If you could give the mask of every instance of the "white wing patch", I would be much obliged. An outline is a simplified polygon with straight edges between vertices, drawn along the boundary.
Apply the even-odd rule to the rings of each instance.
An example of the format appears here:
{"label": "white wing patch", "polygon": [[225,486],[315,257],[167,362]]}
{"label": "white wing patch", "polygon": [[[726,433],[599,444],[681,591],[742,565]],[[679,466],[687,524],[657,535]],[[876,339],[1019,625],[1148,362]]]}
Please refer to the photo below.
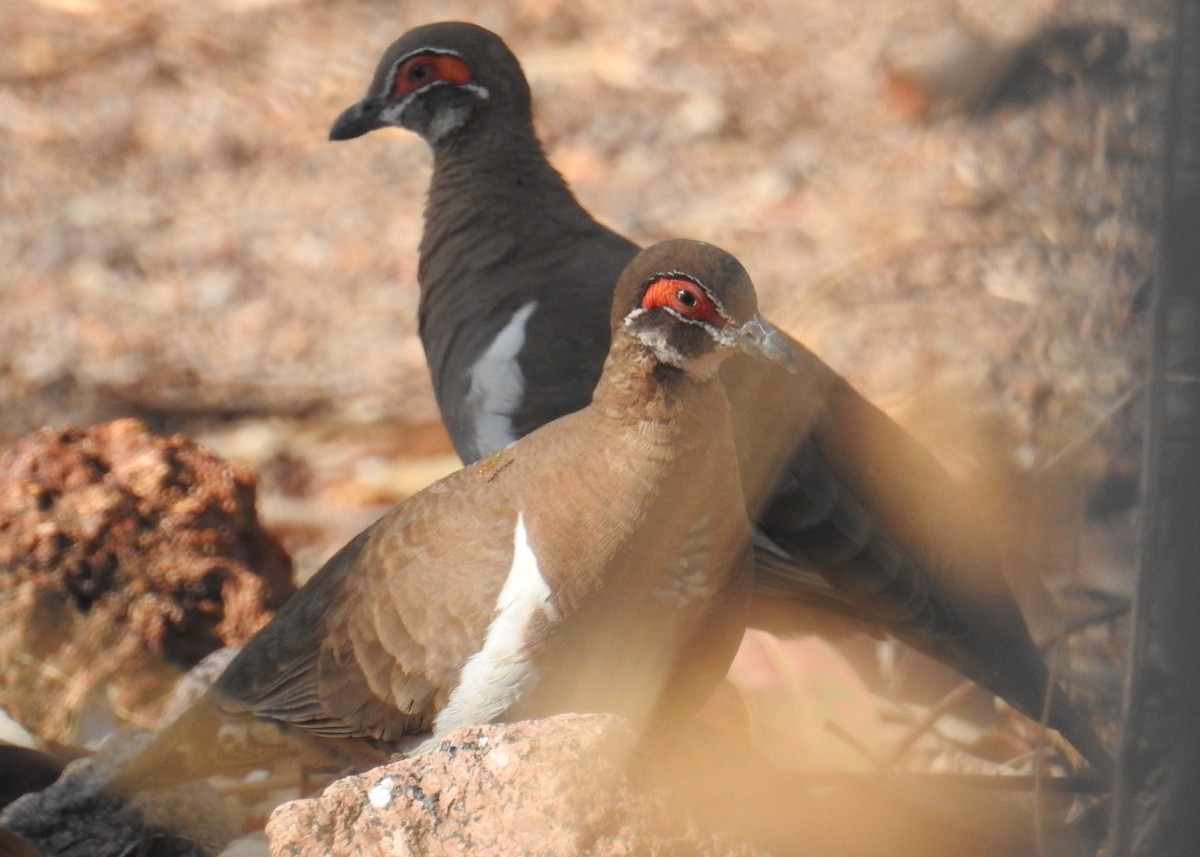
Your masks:
{"label": "white wing patch", "polygon": [[474,415],[474,451],[476,457],[483,457],[501,449],[516,439],[512,423],[512,415],[520,404],[524,394],[525,378],[516,360],[526,340],[526,324],[538,305],[536,301],[531,301],[518,310],[472,367],[469,374],[470,383],[466,399],[468,412]]}
{"label": "white wing patch", "polygon": [[536,558],[530,546],[523,516],[519,514],[515,528],[512,566],[497,601],[494,617],[488,628],[483,647],[467,660],[446,705],[438,714],[434,724],[434,739],[458,727],[491,722],[514,704],[536,679],[526,651],[527,632],[533,619],[540,611],[552,622],[559,620],[558,613],[550,601],[550,590],[540,572]]}

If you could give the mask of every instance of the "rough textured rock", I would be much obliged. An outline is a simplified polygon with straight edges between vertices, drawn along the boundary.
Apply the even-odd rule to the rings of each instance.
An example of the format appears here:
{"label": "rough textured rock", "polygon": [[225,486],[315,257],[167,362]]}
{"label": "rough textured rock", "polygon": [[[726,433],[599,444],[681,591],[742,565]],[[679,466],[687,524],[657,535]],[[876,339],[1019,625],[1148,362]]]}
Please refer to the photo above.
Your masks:
{"label": "rough textured rock", "polygon": [[131,802],[103,791],[120,761],[143,745],[150,737],[146,732],[118,734],[99,754],[72,762],[56,783],[47,789],[19,798],[0,813],[0,827],[18,835],[49,855],[85,854],[91,857],[118,857],[135,854],[157,857],[206,857],[217,853],[237,835],[237,828],[218,795],[205,783],[192,783],[178,788],[138,794]]}
{"label": "rough textured rock", "polygon": [[[127,800],[110,793],[109,783],[125,761],[152,739],[146,731],[132,727],[119,730],[92,754],[71,764],[63,775],[64,765],[47,756],[34,771],[28,767],[35,751],[0,745],[0,809],[9,804],[14,808],[0,816],[0,823],[52,853],[74,853],[63,842],[87,842],[86,854],[123,855],[127,853],[166,855],[211,855],[234,846],[233,836],[246,829],[260,828],[268,813],[282,798],[267,793],[262,799],[271,802],[265,808],[244,797],[227,796],[222,800],[207,782],[196,782],[179,787],[138,792]],[[209,687],[239,649],[228,646],[207,656],[177,682],[161,720],[168,723]],[[244,842],[233,854],[267,853],[264,834],[257,832],[258,852],[250,851],[251,842]],[[21,766],[20,770],[5,770],[11,759]],[[26,756],[15,756],[17,750],[24,750]]]}
{"label": "rough textured rock", "polygon": [[46,429],[0,450],[0,703],[44,739],[69,741],[80,712],[102,703],[123,715],[150,715],[165,685],[177,673],[167,662],[188,667],[219,646],[240,643],[261,626],[294,589],[289,558],[257,522],[253,474],[180,436],[155,436],[139,421],[124,419],[86,429]]}
{"label": "rough textured rock", "polygon": [[441,855],[547,855],[702,857],[757,854],[751,847],[731,845],[698,830],[682,813],[671,812],[657,795],[636,789],[625,775],[625,763],[634,751],[634,737],[619,719],[607,716],[565,715],[543,720],[459,729],[428,752],[333,783],[320,797],[283,804],[272,816],[267,828],[273,857]]}

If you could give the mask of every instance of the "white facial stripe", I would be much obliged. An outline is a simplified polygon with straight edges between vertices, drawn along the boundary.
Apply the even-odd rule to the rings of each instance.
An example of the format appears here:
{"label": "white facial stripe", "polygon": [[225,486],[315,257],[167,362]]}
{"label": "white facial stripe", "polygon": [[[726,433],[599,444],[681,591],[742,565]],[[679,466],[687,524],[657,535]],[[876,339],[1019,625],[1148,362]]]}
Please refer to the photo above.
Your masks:
{"label": "white facial stripe", "polygon": [[[681,368],[687,363],[682,354],[672,346],[662,330],[655,328],[647,330],[636,331],[634,335],[638,341],[650,348],[660,362]],[[633,313],[626,320],[627,325],[633,317]]]}
{"label": "white facial stripe", "polygon": [[429,145],[436,146],[444,136],[456,130],[466,122],[470,114],[466,108],[461,107],[443,108],[435,114],[426,131],[425,135]]}
{"label": "white facial stripe", "polygon": [[[652,328],[645,330],[635,330],[634,335],[638,341],[649,347],[660,362],[679,368],[687,367],[693,376],[700,378],[710,377],[724,359],[724,355],[715,353],[702,356],[697,358],[687,359],[672,345],[663,330],[656,328]],[[667,311],[683,322],[711,330],[711,326],[698,320],[685,317],[668,307],[658,307]],[[630,326],[635,320],[648,312],[645,308],[639,307],[628,314],[623,320],[623,325]],[[717,339],[724,344],[724,339]]]}
{"label": "white facial stripe", "polygon": [[[661,362],[682,368],[687,361],[667,340],[660,331],[641,331],[636,334],[638,339],[652,349]],[[735,324],[721,304],[708,288],[694,276],[676,268],[656,273],[647,279],[647,287],[655,281],[665,279],[678,279],[692,283],[702,289],[712,302],[717,313],[728,329],[736,328]],[[727,346],[735,345],[728,333],[709,322],[686,316],[668,305],[655,307],[666,311],[680,321],[713,331],[716,327],[715,337],[718,342]],[[695,373],[704,376],[710,375],[722,358],[706,359],[702,362],[694,360],[689,363]],[[623,323],[628,326],[650,310],[643,307],[637,307],[625,316]]]}
{"label": "white facial stripe", "polygon": [[539,304],[532,300],[518,310],[472,367],[469,374],[470,381],[466,401],[468,411],[474,415],[475,453],[478,458],[503,448],[516,439],[512,423],[512,416],[520,405],[524,394],[525,380],[517,359],[526,339],[526,325]]}
{"label": "white facial stripe", "polygon": [[540,572],[536,558],[530,546],[522,514],[518,514],[515,529],[512,565],[498,598],[493,619],[488,628],[482,648],[467,660],[446,705],[438,714],[434,724],[434,738],[461,726],[491,722],[512,706],[537,678],[527,654],[527,635],[531,624],[539,612],[552,623],[560,618],[550,599],[550,590]]}
{"label": "white facial stripe", "polygon": [[[436,81],[406,95],[400,102],[390,104],[379,112],[379,117],[386,124],[394,126],[402,126],[403,115],[414,99],[433,88],[441,86],[454,86],[472,93],[481,100],[486,100],[489,96],[488,90],[476,84],[453,84],[447,81]],[[434,125],[437,129],[436,136],[431,129],[430,142],[434,143],[447,132],[460,126],[467,116],[467,112],[460,107],[448,116],[435,116]]]}
{"label": "white facial stripe", "polygon": [[411,94],[397,104],[390,104],[379,112],[379,117],[382,122],[388,125],[397,126],[402,126],[401,118],[413,95]]}
{"label": "white facial stripe", "polygon": [[[399,102],[388,107],[380,112],[380,118],[389,125],[401,126],[401,118],[406,109],[415,97],[437,86],[454,85],[471,93],[481,100],[489,99],[490,94],[487,88],[477,83],[454,84],[444,80],[438,80],[430,83],[410,93]],[[396,61],[389,71],[383,95],[387,96],[395,91],[396,75],[406,62],[415,56],[422,54],[431,54],[454,57],[469,66],[460,54],[454,51],[432,47],[423,47],[410,52]],[[461,117],[457,122],[450,124],[439,131],[438,138],[461,123]]]}
{"label": "white facial stripe", "polygon": [[430,54],[455,57],[469,67],[464,58],[458,52],[432,46],[428,46],[415,49],[401,57],[392,64],[387,77],[385,94],[389,94],[395,91],[395,79],[400,69],[412,58],[422,54]]}

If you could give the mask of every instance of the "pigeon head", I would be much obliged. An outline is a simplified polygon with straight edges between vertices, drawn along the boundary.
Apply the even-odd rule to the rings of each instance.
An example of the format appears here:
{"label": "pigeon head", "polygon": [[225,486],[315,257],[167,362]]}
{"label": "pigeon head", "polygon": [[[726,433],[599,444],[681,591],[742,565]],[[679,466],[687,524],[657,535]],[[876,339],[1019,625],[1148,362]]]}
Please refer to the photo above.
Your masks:
{"label": "pigeon head", "polygon": [[744,268],[734,257],[713,245],[691,240],[671,240],[654,245],[638,254],[621,274],[615,293],[612,322],[614,337],[632,337],[660,363],[703,377],[711,377],[722,360],[735,350],[792,369],[794,357],[785,339],[759,315],[753,284]]}
{"label": "pigeon head", "polygon": [[486,128],[490,122],[507,122],[532,127],[531,97],[528,84],[516,58],[497,35],[477,25],[459,22],[444,22],[419,27],[405,33],[384,52],[366,96],[339,115],[329,132],[332,140],[352,139],[384,126],[402,127],[421,135],[434,149]]}

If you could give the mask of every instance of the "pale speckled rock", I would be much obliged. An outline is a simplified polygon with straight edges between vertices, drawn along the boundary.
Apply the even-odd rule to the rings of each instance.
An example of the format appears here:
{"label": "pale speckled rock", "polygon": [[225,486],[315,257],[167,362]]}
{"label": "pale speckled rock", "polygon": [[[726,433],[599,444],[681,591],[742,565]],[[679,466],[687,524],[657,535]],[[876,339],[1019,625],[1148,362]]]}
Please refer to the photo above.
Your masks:
{"label": "pale speckled rock", "polygon": [[613,857],[623,856],[708,857],[757,854],[749,847],[730,844],[697,829],[685,816],[669,811],[657,795],[637,790],[626,776],[625,763],[634,751],[634,737],[621,720],[610,716],[562,715],[544,720],[457,729],[430,751],[334,783],[318,798],[287,803],[275,811],[266,827],[273,857],[455,855],[516,857],[522,855]]}

